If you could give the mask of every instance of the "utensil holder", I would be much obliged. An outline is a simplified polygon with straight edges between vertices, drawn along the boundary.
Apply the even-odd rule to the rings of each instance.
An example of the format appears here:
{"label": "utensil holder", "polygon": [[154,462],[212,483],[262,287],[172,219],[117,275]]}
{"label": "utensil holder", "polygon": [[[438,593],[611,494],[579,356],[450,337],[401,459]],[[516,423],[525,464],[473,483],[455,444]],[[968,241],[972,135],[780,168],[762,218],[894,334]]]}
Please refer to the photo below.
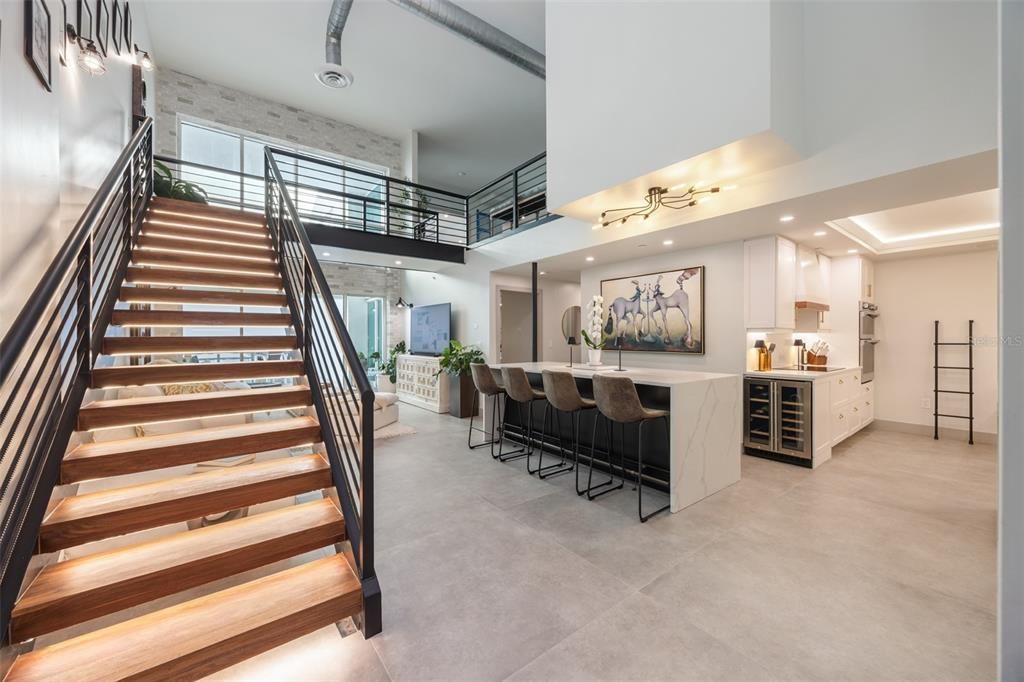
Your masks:
{"label": "utensil holder", "polygon": [[828,357],[825,355],[817,355],[812,352],[807,351],[806,366],[817,366],[822,367],[826,366]]}

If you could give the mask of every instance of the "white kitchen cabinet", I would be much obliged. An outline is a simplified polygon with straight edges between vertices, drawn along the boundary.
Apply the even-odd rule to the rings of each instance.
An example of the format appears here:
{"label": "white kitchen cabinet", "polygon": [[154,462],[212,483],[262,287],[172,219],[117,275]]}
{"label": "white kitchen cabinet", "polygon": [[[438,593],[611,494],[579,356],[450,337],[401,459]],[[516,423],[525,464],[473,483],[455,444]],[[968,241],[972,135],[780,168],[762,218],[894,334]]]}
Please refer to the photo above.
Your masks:
{"label": "white kitchen cabinet", "polygon": [[864,302],[875,303],[875,297],[874,272],[873,262],[865,258],[860,258],[861,275],[860,279],[861,289],[861,294],[860,299]]}
{"label": "white kitchen cabinet", "polygon": [[793,330],[796,323],[795,303],[796,299],[796,246],[792,241],[776,236],[769,236],[744,242],[744,260],[745,290],[744,305],[746,328],[762,330]]}

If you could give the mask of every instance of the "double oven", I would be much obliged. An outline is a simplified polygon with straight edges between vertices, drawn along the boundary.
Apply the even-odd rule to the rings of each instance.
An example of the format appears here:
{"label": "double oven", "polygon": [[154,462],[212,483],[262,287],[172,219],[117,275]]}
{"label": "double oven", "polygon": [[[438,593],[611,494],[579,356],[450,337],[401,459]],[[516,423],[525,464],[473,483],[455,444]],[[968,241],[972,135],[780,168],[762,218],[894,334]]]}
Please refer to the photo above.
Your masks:
{"label": "double oven", "polygon": [[873,380],[874,376],[875,357],[875,347],[879,342],[876,331],[876,321],[879,316],[878,307],[875,303],[861,302],[860,306],[859,339],[860,350],[859,355],[860,365],[862,369],[861,379],[862,383],[867,383]]}

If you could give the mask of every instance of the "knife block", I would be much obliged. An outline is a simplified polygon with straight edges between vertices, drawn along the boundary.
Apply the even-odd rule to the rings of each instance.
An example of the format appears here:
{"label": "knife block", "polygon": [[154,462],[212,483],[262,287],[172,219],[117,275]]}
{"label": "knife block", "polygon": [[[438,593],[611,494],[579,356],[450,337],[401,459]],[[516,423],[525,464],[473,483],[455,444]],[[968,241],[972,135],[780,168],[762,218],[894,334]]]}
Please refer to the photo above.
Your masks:
{"label": "knife block", "polygon": [[828,357],[824,355],[817,355],[809,351],[807,353],[806,364],[809,368],[813,366],[822,367],[826,366]]}

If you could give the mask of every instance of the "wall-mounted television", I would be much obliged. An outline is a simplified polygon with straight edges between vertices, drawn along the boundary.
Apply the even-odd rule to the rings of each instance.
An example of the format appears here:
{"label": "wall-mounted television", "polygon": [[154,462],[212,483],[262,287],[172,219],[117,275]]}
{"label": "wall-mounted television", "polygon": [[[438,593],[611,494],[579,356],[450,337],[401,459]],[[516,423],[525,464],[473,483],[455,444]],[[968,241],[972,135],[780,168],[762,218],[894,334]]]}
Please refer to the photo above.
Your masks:
{"label": "wall-mounted television", "polygon": [[437,356],[441,354],[449,343],[451,336],[451,303],[440,304],[414,307],[411,311],[410,318],[410,345],[409,349],[412,354]]}

